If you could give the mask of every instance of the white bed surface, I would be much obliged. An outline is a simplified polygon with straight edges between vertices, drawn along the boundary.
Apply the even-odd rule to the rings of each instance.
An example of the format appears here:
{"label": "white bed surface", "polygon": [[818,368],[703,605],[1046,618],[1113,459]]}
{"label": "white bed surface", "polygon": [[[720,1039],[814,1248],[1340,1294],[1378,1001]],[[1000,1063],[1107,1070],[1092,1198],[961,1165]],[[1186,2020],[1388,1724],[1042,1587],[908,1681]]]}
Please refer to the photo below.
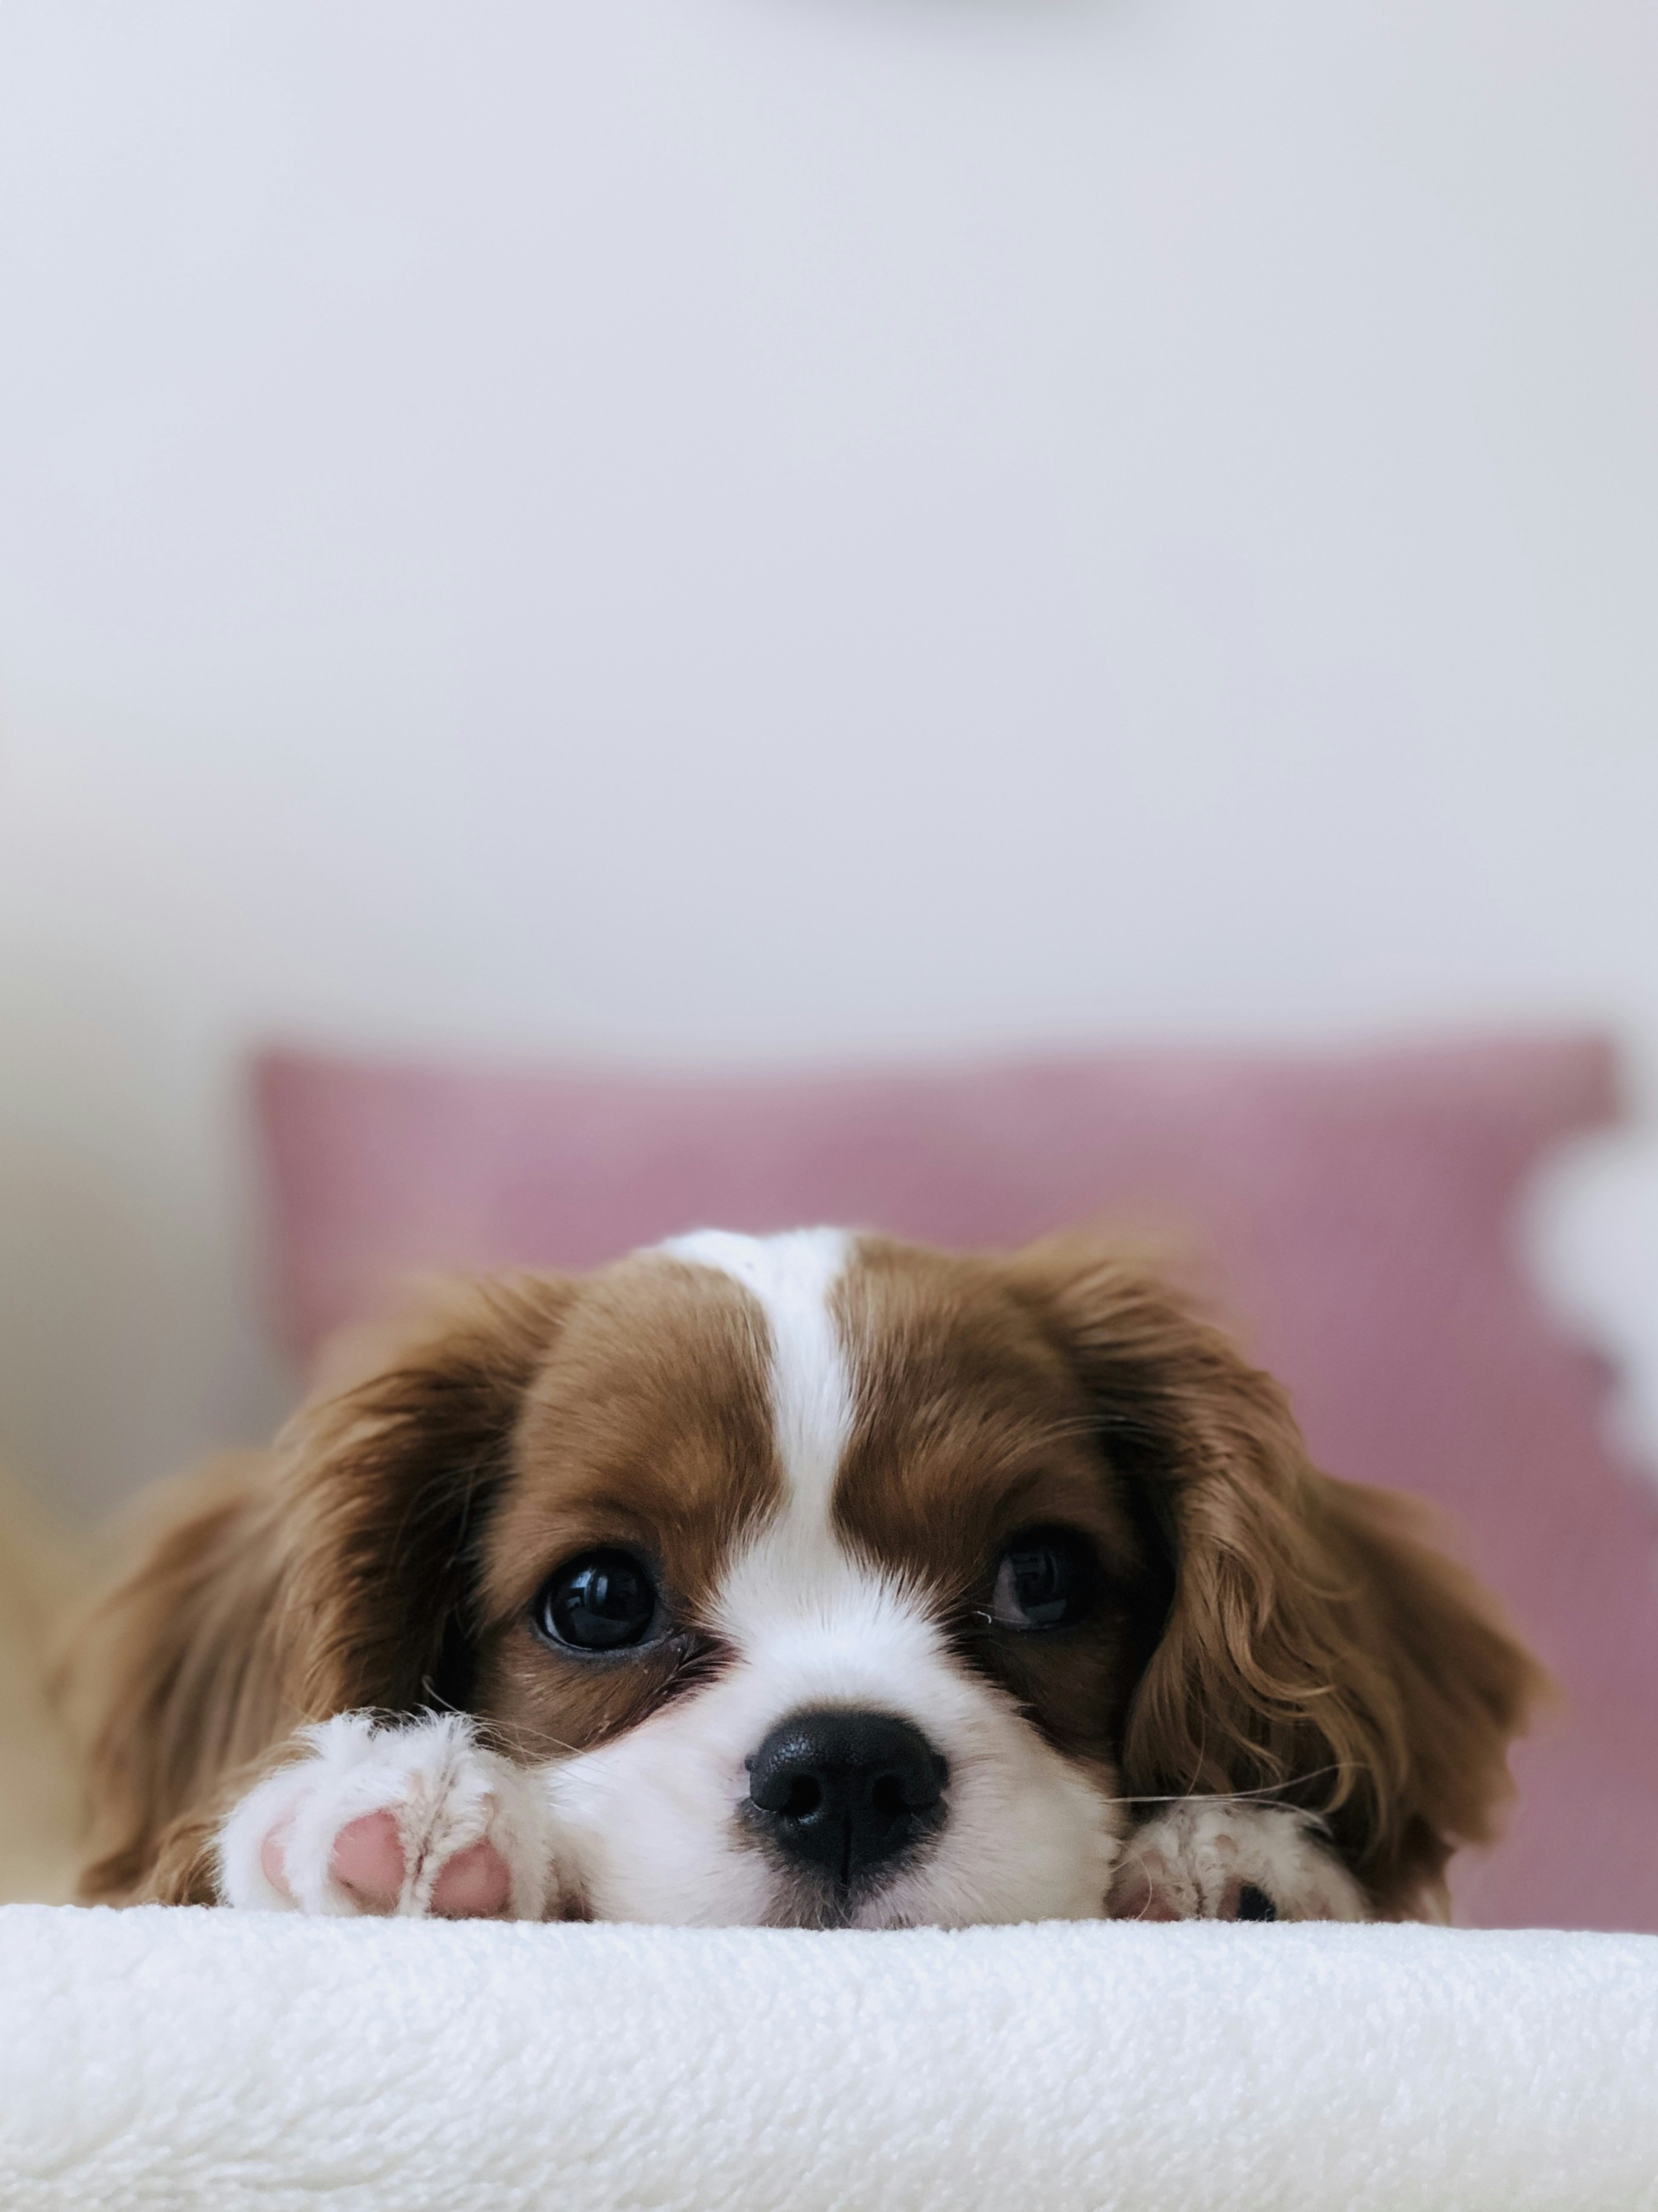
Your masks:
{"label": "white bed surface", "polygon": [[577,2212],[1594,2212],[1658,2208],[1658,1937],[1348,1927],[1083,1924],[887,1935],[321,1920],[199,1911],[0,1910],[0,2203],[9,2212],[125,2212],[125,2208]]}

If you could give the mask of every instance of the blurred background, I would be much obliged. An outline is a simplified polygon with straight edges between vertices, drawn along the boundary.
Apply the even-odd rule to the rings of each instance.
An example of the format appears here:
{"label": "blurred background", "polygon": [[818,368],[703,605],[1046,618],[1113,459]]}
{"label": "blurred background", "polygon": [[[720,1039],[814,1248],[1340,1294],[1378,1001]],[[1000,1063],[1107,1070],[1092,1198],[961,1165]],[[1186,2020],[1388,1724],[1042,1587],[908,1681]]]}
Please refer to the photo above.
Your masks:
{"label": "blurred background", "polygon": [[12,0],[0,33],[0,1455],[59,1508],[85,1519],[210,1445],[264,1432],[293,1387],[266,1322],[263,1211],[242,1088],[245,1051],[265,1039],[676,1067],[786,1066],[1165,1042],[1314,1045],[1562,1024],[1608,1027],[1624,1046],[1635,1118],[1556,1169],[1527,1230],[1552,1297],[1624,1359],[1627,1437],[1658,1429],[1658,977],[1657,18],[1626,0],[286,0],[279,6]]}

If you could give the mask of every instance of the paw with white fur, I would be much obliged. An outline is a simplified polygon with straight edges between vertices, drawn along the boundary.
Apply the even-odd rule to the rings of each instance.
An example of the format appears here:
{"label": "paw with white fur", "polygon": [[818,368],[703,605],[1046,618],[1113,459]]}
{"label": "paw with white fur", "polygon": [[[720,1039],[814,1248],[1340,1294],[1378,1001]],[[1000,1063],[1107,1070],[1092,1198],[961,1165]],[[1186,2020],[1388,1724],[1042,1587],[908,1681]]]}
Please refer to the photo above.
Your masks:
{"label": "paw with white fur", "polygon": [[267,1776],[234,1808],[219,1833],[220,1895],[228,1905],[326,1914],[540,1919],[557,1909],[558,1888],[551,1816],[532,1774],[479,1745],[473,1723],[460,1715],[429,1715],[405,1723],[384,1723],[364,1713],[346,1713],[302,1732],[307,1754]]}
{"label": "paw with white fur", "polygon": [[1363,1921],[1370,1917],[1363,1893],[1308,1817],[1291,1808],[1216,1797],[1181,1801],[1143,1824],[1125,1844],[1114,1875],[1108,1910],[1112,1917],[1161,1921],[1204,1919]]}

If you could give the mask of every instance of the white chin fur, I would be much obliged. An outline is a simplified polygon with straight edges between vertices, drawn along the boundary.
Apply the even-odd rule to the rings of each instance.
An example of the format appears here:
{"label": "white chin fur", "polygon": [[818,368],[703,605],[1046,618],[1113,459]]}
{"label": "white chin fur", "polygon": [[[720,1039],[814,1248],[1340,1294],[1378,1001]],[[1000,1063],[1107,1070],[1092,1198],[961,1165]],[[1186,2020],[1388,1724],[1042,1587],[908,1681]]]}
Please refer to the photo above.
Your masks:
{"label": "white chin fur", "polygon": [[748,1792],[747,1761],[779,1723],[801,1710],[837,1706],[892,1714],[918,1728],[948,1762],[948,1820],[936,1838],[850,1914],[852,1926],[947,1925],[1102,1915],[1119,1847],[1119,1811],[1105,1791],[1045,1742],[1005,1694],[962,1669],[917,1601],[846,1559],[807,1560],[775,1536],[748,1554],[725,1591],[725,1628],[739,1656],[727,1674],[606,1747],[549,1767],[546,1782],[559,1830],[595,1918],[680,1924],[765,1924],[797,1919],[796,1884],[745,1826],[740,1809]]}

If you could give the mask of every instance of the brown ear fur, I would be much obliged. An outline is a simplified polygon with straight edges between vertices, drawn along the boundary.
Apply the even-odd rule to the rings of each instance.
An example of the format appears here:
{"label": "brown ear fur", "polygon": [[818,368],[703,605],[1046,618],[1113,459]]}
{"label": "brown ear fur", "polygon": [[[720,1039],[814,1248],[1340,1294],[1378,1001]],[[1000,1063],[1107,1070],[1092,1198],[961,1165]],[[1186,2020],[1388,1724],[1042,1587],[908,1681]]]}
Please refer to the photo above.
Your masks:
{"label": "brown ear fur", "polygon": [[1173,1599],[1129,1713],[1122,1753],[1125,1789],[1142,1797],[1261,1790],[1323,1814],[1336,1844],[1383,1915],[1444,1911],[1444,1867],[1458,1844],[1490,1840],[1512,1790],[1506,1752],[1547,1681],[1475,1578],[1430,1547],[1428,1510],[1392,1493],[1333,1481],[1310,1465],[1284,1392],[1172,1293],[1133,1265],[1058,1240],[1023,1255],[1020,1272],[1058,1320],[1099,1408],[1101,1439],[1111,1462],[1142,1491],[1173,1553]]}
{"label": "brown ear fur", "polygon": [[299,1725],[358,1707],[405,1712],[467,1699],[470,1570],[481,1522],[507,1466],[520,1402],[570,1293],[559,1280],[527,1279],[452,1290],[393,1346],[381,1338],[365,1377],[313,1398],[289,1424],[271,1451],[175,1487],[135,1563],[79,1626],[64,1674],[66,1702],[84,1747],[92,1829],[79,1893],[85,1901],[212,1901],[210,1839],[221,1812]]}
{"label": "brown ear fur", "polygon": [[68,1723],[81,1745],[90,1821],[76,1896],[83,1902],[125,1902],[146,1894],[157,1838],[171,1818],[201,1796],[220,1772],[282,1735],[283,1671],[271,1645],[275,1600],[284,1571],[283,1534],[263,1457],[253,1455],[163,1486],[151,1503],[134,1565],[70,1627],[58,1684]]}

